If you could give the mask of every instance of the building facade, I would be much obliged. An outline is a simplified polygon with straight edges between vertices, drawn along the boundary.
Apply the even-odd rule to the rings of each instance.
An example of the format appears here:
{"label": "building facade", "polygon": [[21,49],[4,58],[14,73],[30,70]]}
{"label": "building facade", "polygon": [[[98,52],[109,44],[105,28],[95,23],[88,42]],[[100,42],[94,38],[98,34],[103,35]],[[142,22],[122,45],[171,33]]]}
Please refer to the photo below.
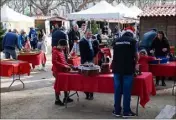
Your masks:
{"label": "building facade", "polygon": [[166,5],[154,6],[150,7],[145,10],[144,11],[139,17],[140,17],[140,39],[143,35],[143,34],[153,28],[157,28],[155,29],[164,31],[171,45],[176,46],[176,5],[172,5],[174,4],[170,5]]}

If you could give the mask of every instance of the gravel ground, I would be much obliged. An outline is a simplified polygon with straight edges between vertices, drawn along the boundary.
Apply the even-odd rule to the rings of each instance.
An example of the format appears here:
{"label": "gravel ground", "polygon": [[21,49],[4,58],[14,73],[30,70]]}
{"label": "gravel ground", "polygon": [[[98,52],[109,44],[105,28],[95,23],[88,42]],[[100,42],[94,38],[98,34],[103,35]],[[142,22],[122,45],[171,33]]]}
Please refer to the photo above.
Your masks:
{"label": "gravel ground", "polygon": [[[93,119],[91,118],[98,119],[114,119],[115,117],[111,115],[113,107],[113,94],[103,94],[95,93],[95,98],[93,101],[89,101],[85,100],[85,96],[81,91],[79,94],[80,98],[78,103],[76,96],[73,96],[74,102],[69,104],[68,103],[68,108],[58,106],[54,105],[54,100],[55,100],[53,87],[54,79],[50,70],[51,68],[51,64],[50,59],[48,59],[47,66],[47,72],[43,72],[38,70],[33,71],[30,76],[23,76],[22,78],[25,84],[25,89],[22,89],[20,82],[16,82],[12,87],[10,92],[8,92],[8,87],[13,79],[7,78],[2,78],[1,81],[1,118],[6,119],[67,119],[71,119],[69,118],[76,119]],[[136,119],[154,119],[165,105],[176,105],[175,97],[171,93],[173,81],[170,80],[166,82],[167,87],[157,87],[157,96],[152,96],[150,101],[145,108],[139,107],[139,116],[136,117]],[[133,112],[135,110],[137,97],[132,97],[131,104]],[[60,97],[63,98],[63,95]],[[47,57],[50,58],[50,56]]]}

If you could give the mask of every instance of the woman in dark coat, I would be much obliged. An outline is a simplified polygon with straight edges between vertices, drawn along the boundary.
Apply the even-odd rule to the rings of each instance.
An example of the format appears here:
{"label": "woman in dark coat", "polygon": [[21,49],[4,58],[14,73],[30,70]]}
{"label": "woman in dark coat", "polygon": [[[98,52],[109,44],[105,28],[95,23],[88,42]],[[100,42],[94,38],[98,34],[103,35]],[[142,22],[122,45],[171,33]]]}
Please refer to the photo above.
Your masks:
{"label": "woman in dark coat", "polygon": [[[163,31],[158,31],[157,36],[152,43],[150,53],[154,54],[156,58],[157,57],[166,57],[170,52],[170,48],[169,43]],[[165,77],[161,77],[157,76],[156,79],[156,85],[159,85],[159,80],[162,79],[162,86],[166,86],[164,79],[165,81]]]}

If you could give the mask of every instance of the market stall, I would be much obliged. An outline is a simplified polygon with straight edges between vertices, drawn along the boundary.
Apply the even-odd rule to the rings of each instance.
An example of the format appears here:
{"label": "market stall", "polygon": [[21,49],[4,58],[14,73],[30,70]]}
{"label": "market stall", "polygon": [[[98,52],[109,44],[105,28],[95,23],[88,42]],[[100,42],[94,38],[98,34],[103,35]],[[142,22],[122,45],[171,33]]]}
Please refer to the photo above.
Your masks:
{"label": "market stall", "polygon": [[73,20],[106,20],[119,19],[121,16],[116,10],[113,6],[105,1],[102,1],[98,3],[94,6],[88,9],[82,11],[69,14],[68,14],[67,18],[68,16],[68,19]]}
{"label": "market stall", "polygon": [[39,51],[32,51],[30,52],[20,52],[18,55],[18,60],[21,60],[26,61],[31,64],[32,64],[32,67],[35,68],[35,66],[43,64],[47,63],[46,62],[46,57],[44,53]]}
{"label": "market stall", "polygon": [[[91,92],[108,93],[114,93],[114,87],[113,78],[113,74],[101,74],[96,76],[90,77],[91,76],[86,76],[74,73],[58,73],[56,78],[60,78],[58,79],[56,79],[55,90],[56,92],[65,91],[86,91]],[[146,103],[150,101],[150,95],[156,95],[156,92],[153,79],[152,74],[148,72],[144,73],[142,73],[142,75],[135,77],[133,85],[132,94],[138,96],[138,99],[136,112],[138,113],[138,109],[139,97],[141,106],[145,107]]]}
{"label": "market stall", "polygon": [[[12,60],[8,59],[10,60],[1,60],[0,65],[0,76],[3,77],[9,77],[13,76],[13,80],[9,87],[9,91],[11,87],[15,81],[19,81],[23,84],[23,88],[24,88],[24,84],[22,80],[20,79],[20,75],[21,75],[25,74],[30,75],[30,66],[28,62],[21,61],[17,60]],[[19,76],[16,80],[15,75],[18,75]]]}

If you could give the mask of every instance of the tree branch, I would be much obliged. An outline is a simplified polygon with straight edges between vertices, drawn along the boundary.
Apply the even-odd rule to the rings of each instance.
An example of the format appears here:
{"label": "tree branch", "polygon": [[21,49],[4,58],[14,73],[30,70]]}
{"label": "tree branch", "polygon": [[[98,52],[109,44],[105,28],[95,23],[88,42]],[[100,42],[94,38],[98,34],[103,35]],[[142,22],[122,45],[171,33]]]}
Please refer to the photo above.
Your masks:
{"label": "tree branch", "polygon": [[84,8],[85,5],[94,1],[95,0],[83,0],[83,3],[80,5],[79,6],[77,9],[80,10],[83,8]]}

